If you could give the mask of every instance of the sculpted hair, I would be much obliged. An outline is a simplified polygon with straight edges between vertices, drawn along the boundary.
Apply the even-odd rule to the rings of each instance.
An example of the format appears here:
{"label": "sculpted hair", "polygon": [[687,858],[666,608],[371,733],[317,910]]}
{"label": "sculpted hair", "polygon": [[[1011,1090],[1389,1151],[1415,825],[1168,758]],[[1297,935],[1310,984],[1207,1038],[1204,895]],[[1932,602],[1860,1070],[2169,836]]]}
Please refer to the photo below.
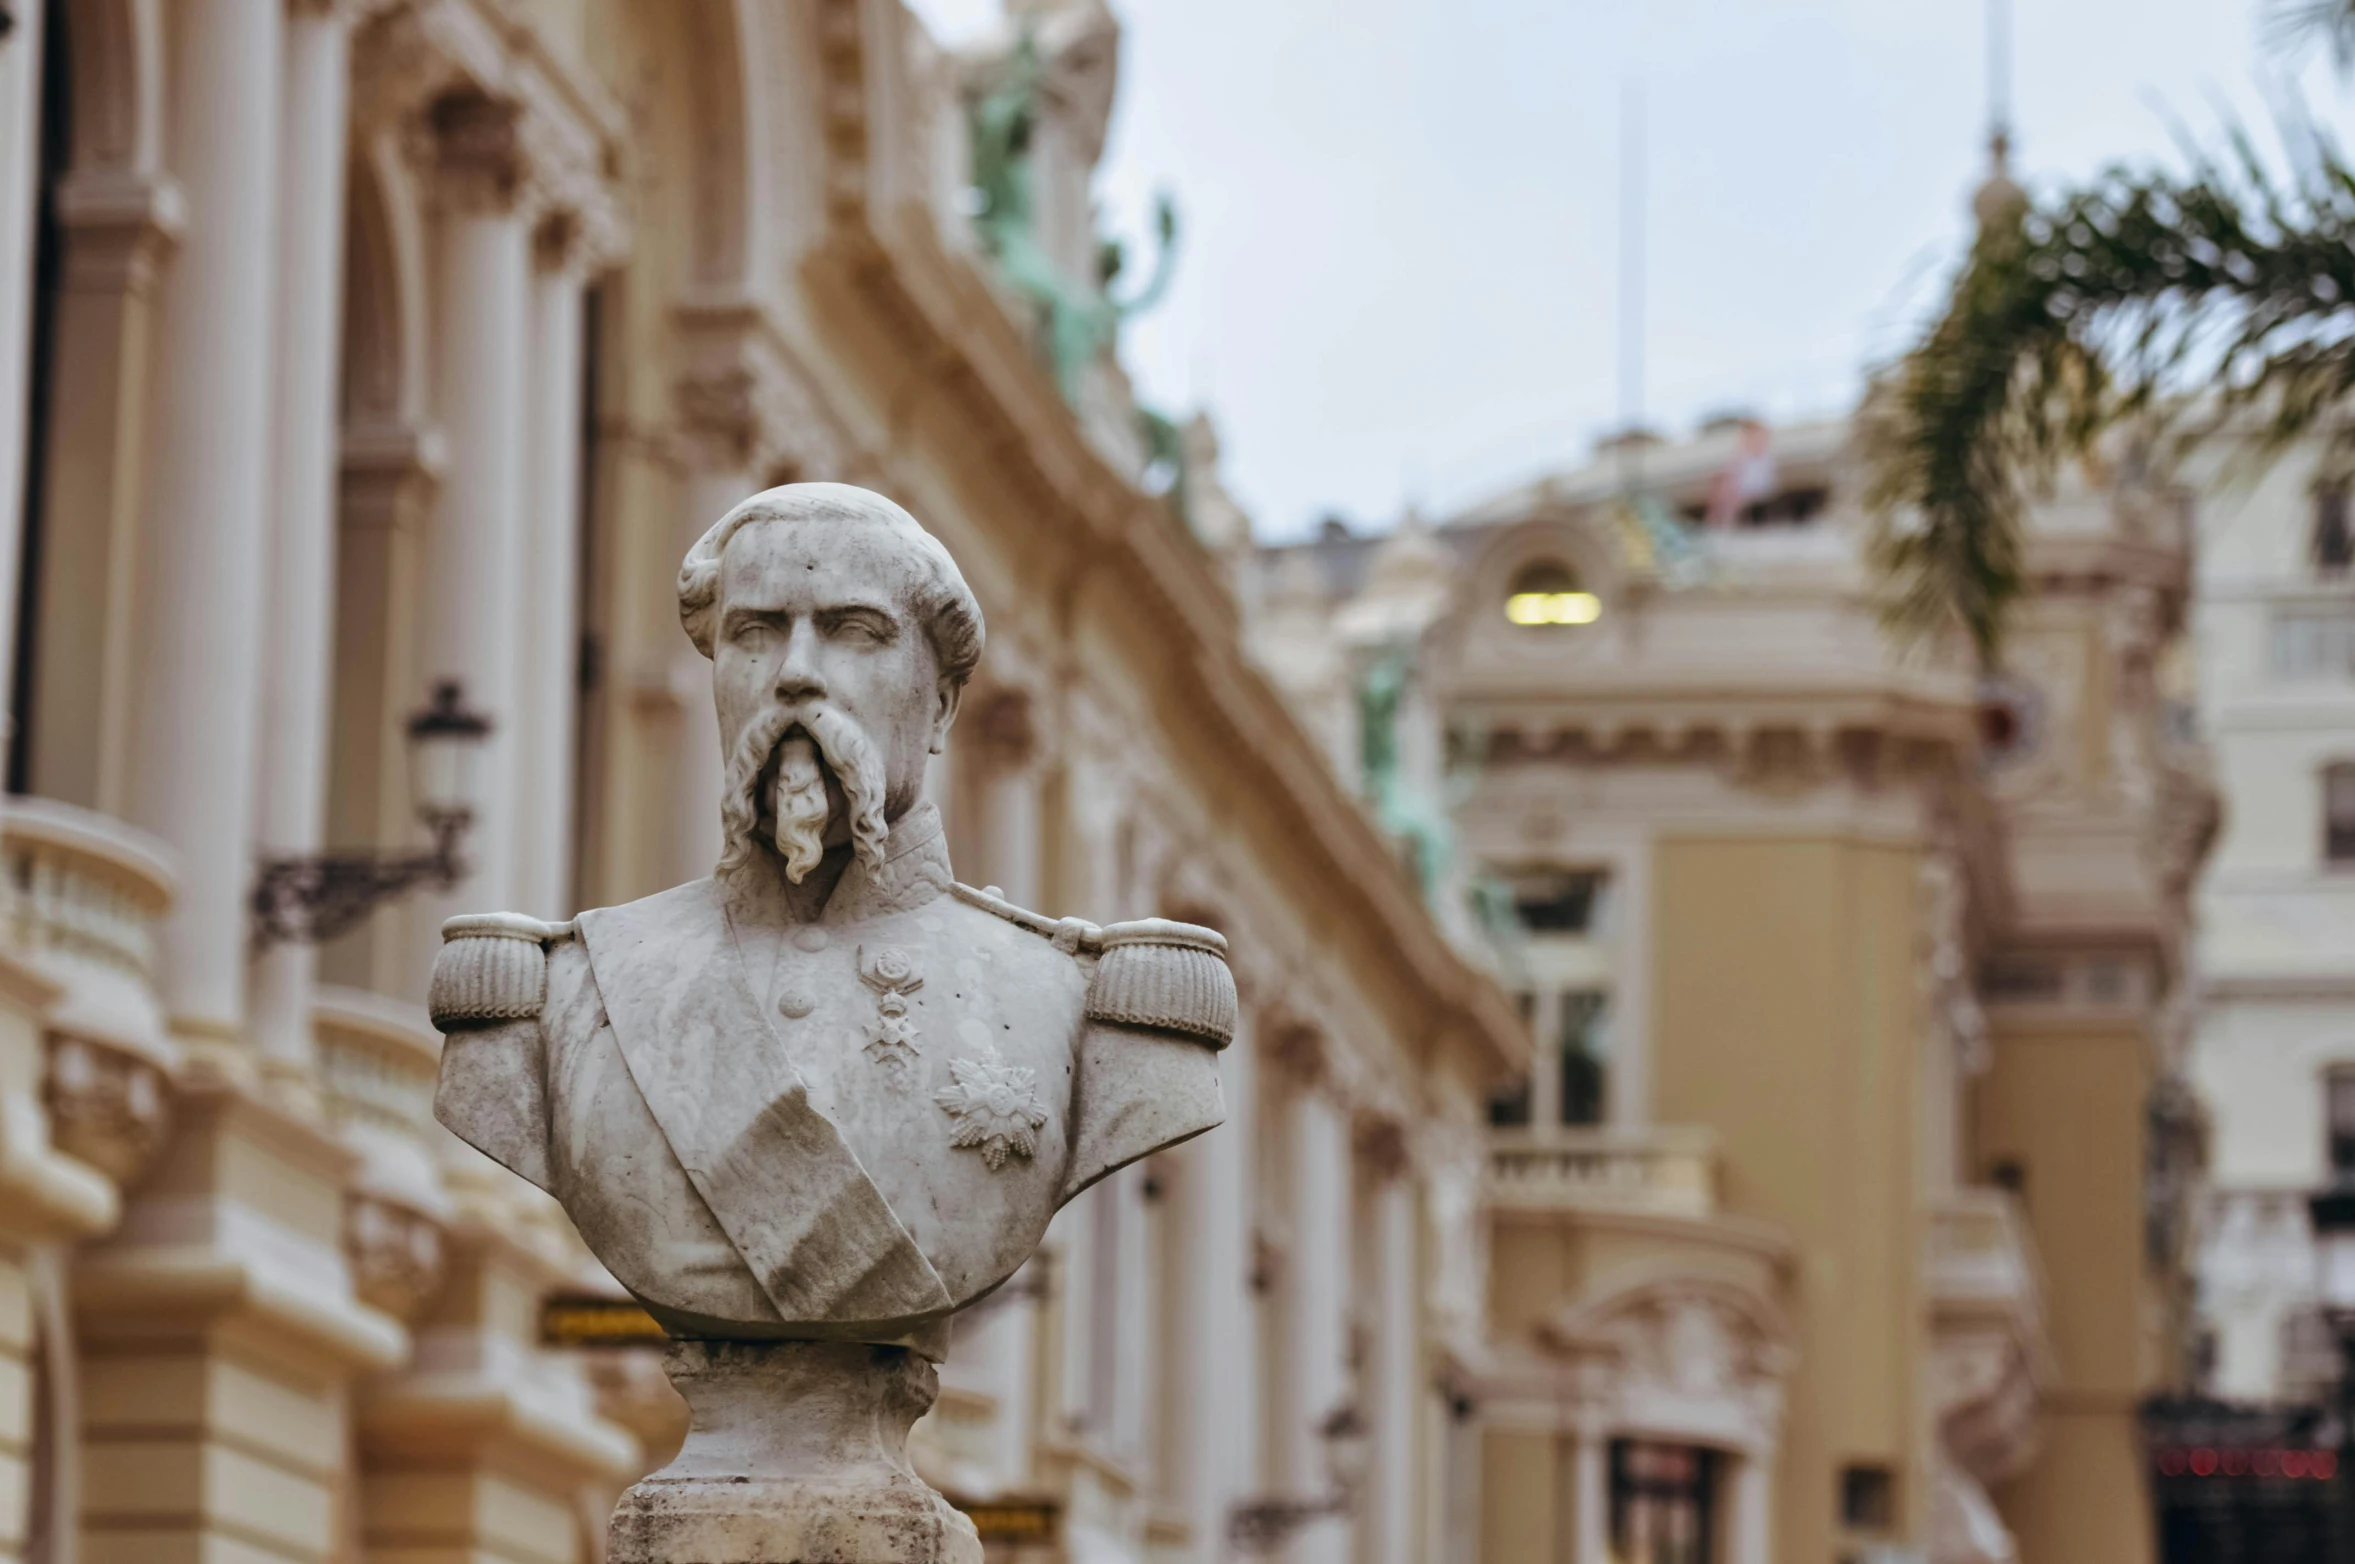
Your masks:
{"label": "sculpted hair", "polygon": [[708,530],[687,553],[678,576],[678,603],[682,625],[698,650],[709,659],[713,653],[721,562],[727,543],[747,525],[769,520],[803,521],[878,528],[893,535],[917,568],[912,606],[927,634],[943,674],[954,686],[963,687],[978,663],[986,636],[979,606],[949,552],[905,508],[874,492],[844,484],[802,483],[770,488],[739,503]]}

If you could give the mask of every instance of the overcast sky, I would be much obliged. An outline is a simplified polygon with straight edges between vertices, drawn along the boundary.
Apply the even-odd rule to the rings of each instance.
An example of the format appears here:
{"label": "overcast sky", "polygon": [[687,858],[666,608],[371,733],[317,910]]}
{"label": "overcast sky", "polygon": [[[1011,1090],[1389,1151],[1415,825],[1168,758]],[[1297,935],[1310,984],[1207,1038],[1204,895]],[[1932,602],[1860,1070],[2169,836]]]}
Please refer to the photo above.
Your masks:
{"label": "overcast sky", "polygon": [[[1673,434],[1715,409],[1750,408],[1777,419],[1845,411],[1866,365],[1900,349],[1955,257],[1984,154],[1987,90],[1983,0],[1112,0],[1125,26],[1119,105],[1098,190],[1110,223],[1142,261],[1151,191],[1172,188],[1186,229],[1174,291],[1125,335],[1122,353],[1144,397],[1170,410],[1207,405],[1222,430],[1228,481],[1267,537],[1297,536],[1328,511],[1383,526],[1409,498],[1440,514],[1533,473],[1579,460],[1619,416],[1618,293],[1623,83],[1640,78],[1647,127],[1646,416]],[[2115,158],[2172,158],[2178,122],[2211,139],[2225,105],[2262,128],[2280,67],[2263,45],[2259,0],[2024,0],[2014,23],[2016,166],[2030,185],[2085,176]],[[913,0],[944,41],[970,39],[997,15],[997,0]],[[2345,135],[2355,97],[2317,62],[2305,72],[2304,95]]]}

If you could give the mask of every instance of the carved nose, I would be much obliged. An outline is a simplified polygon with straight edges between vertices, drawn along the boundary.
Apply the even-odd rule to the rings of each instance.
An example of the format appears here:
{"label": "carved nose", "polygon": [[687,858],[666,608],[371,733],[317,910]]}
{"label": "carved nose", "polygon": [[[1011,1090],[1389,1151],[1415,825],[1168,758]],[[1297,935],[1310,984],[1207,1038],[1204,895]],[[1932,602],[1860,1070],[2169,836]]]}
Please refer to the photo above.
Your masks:
{"label": "carved nose", "polygon": [[780,671],[774,693],[780,703],[789,704],[821,701],[826,698],[827,690],[824,679],[814,671],[802,668],[788,667]]}

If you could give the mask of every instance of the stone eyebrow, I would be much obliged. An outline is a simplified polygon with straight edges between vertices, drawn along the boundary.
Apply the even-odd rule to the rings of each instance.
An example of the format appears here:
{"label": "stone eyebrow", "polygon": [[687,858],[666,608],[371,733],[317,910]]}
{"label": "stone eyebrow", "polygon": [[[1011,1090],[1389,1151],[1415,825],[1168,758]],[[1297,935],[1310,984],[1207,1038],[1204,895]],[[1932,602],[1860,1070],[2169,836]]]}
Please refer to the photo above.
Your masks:
{"label": "stone eyebrow", "polygon": [[721,616],[720,628],[723,635],[748,624],[789,625],[792,616],[789,611],[781,609],[762,609],[738,605],[727,608]]}

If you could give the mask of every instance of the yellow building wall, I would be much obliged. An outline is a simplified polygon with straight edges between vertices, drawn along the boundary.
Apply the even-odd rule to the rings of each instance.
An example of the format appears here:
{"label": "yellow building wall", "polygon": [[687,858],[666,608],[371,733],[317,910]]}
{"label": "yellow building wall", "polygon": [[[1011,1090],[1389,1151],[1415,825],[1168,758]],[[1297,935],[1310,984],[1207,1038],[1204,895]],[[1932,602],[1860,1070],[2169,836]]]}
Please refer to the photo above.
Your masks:
{"label": "yellow building wall", "polygon": [[2137,1400],[2153,1384],[2156,1365],[2150,1321],[2156,1299],[2148,1285],[2142,1245],[2145,1101],[2150,1084],[2148,1044],[2131,1026],[2102,1029],[1998,1025],[1993,1066],[1980,1083],[1974,1123],[1984,1172],[2009,1162],[2023,1174],[2020,1198],[2045,1268],[2045,1298],[2059,1378],[2045,1402],[2042,1446],[2036,1462],[1994,1496],[2020,1543],[2023,1564],[2146,1564],[2154,1555],[2152,1524],[2134,1419]]}
{"label": "yellow building wall", "polygon": [[1800,1349],[1790,1378],[1774,1508],[1776,1560],[1829,1560],[1839,1552],[1839,1472],[1851,1462],[1885,1466],[1895,1475],[1898,1538],[1918,1541],[1923,1526],[1928,1429],[1921,1382],[1927,1317],[1922,1293],[1917,1182],[1917,854],[1911,847],[1828,837],[1663,840],[1654,854],[1653,1116],[1658,1123],[1707,1125],[1718,1133],[1724,1209],[1773,1221],[1793,1240],[1796,1258],[1786,1294]]}

